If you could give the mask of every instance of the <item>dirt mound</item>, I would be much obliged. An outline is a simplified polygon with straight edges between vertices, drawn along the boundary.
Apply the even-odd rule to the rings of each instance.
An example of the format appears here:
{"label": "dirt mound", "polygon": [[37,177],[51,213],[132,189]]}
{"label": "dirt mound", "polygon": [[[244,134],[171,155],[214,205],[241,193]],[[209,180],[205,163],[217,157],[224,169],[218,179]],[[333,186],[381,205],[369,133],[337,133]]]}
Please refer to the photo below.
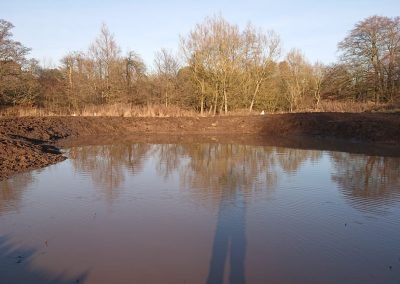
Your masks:
{"label": "dirt mound", "polygon": [[292,137],[296,136],[317,137],[328,137],[347,140],[389,144],[396,146],[400,146],[400,114],[368,113],[298,113],[296,114],[284,114],[257,116],[229,117],[231,116],[211,117],[142,118],[104,117],[40,117],[4,118],[0,119],[0,179],[4,179],[17,172],[42,167],[65,159],[52,144],[65,138],[74,138],[97,135],[112,135],[121,136],[129,134],[150,133],[186,135],[190,134],[213,135],[231,135],[239,137],[243,134],[256,134],[262,137],[281,136]]}
{"label": "dirt mound", "polygon": [[0,172],[0,180],[6,178],[13,173],[43,167],[66,159],[64,158],[55,146],[40,144],[42,145],[37,145],[29,141],[25,141],[21,139],[11,139],[7,137],[0,137],[0,163],[1,167]]}

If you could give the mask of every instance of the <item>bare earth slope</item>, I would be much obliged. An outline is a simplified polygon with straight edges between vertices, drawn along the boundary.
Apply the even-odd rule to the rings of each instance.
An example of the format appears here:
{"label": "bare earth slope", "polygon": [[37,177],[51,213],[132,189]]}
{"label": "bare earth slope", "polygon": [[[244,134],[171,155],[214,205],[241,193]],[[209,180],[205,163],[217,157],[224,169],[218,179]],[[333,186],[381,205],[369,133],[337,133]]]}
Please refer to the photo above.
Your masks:
{"label": "bare earth slope", "polygon": [[272,136],[295,137],[326,137],[379,144],[385,144],[400,148],[400,114],[368,113],[298,113],[296,114],[282,114],[259,116],[229,117],[231,116],[198,118],[193,117],[165,118],[133,118],[111,117],[40,117],[0,118],[0,180],[18,172],[41,167],[61,161],[65,159],[56,147],[52,146],[55,142],[65,138],[80,138],[91,135],[109,135],[122,136],[130,134],[147,133],[188,135],[192,134],[213,135],[227,135],[240,137],[240,134],[255,134],[266,139]]}

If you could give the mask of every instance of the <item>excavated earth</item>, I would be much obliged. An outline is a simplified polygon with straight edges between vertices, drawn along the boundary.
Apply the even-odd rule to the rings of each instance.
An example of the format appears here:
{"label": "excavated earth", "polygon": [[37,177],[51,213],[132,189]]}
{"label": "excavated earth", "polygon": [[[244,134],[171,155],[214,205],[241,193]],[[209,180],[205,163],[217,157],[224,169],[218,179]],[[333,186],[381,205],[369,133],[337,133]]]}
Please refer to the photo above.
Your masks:
{"label": "excavated earth", "polygon": [[204,142],[241,143],[289,146],[302,148],[328,149],[359,152],[360,143],[368,145],[372,155],[376,149],[384,149],[388,155],[400,155],[400,114],[378,113],[298,113],[294,114],[279,114],[260,116],[240,116],[159,118],[88,117],[44,117],[0,118],[0,180],[5,179],[16,173],[46,166],[66,159],[57,147],[67,147],[78,144],[93,143],[93,137],[104,137],[97,139],[97,143],[107,143],[107,137],[113,137],[109,143],[130,135],[143,142],[164,143],[174,138],[176,142],[185,141],[189,143]]}

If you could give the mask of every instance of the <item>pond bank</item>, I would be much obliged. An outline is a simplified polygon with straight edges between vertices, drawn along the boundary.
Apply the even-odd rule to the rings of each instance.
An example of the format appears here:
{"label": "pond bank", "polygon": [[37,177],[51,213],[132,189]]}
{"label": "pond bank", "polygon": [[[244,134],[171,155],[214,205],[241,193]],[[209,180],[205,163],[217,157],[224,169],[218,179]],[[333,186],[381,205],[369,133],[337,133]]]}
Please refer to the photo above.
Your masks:
{"label": "pond bank", "polygon": [[331,138],[356,142],[368,143],[372,145],[386,145],[396,148],[400,148],[400,114],[368,113],[298,113],[294,114],[279,114],[259,116],[188,117],[166,118],[154,118],[92,117],[36,117],[0,118],[0,180],[7,178],[18,172],[40,168],[66,159],[54,144],[63,146],[63,141],[72,140],[97,135],[113,135],[117,137],[128,135],[138,135],[144,137],[151,134],[160,134],[160,136],[177,135],[182,137],[191,135],[202,136],[208,136],[212,143],[214,136],[231,137],[229,141],[235,141],[235,136],[242,144],[248,135],[257,135],[258,143],[276,136],[291,138],[295,137],[322,138]]}

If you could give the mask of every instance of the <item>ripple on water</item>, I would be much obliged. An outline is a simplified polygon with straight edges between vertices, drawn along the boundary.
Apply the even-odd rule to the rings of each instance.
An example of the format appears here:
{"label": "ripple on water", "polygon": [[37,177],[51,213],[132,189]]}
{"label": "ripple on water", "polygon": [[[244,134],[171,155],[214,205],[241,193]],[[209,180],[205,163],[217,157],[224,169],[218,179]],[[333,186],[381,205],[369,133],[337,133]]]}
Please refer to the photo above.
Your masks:
{"label": "ripple on water", "polygon": [[[140,283],[203,283],[234,271],[245,283],[377,283],[398,283],[400,256],[399,246],[400,240],[400,159],[336,152],[229,144],[159,144],[128,143],[120,144],[77,147],[65,150],[70,159],[45,169],[18,175],[0,184],[0,232],[7,244],[31,253],[25,262],[31,270],[19,270],[26,283],[35,283],[35,279],[61,279],[70,280],[83,275],[86,283],[104,283],[133,281]],[[1,265],[6,256],[0,239],[0,277],[11,272]]]}

